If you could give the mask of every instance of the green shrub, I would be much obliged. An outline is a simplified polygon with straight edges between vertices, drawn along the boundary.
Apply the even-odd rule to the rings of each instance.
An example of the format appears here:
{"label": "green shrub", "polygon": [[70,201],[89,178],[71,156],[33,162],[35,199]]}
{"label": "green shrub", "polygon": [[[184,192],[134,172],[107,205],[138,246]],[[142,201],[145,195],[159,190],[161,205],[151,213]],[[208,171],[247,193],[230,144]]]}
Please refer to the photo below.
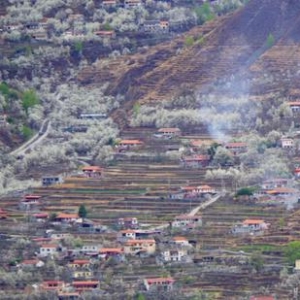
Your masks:
{"label": "green shrub", "polygon": [[191,36],[187,36],[185,40],[185,45],[188,46],[188,47],[193,45],[194,43],[194,38]]}
{"label": "green shrub", "polygon": [[82,52],[83,50],[83,42],[79,41],[77,41],[74,45],[75,51],[78,52]]}
{"label": "green shrub", "polygon": [[27,140],[28,139],[33,135],[33,131],[28,127],[24,125],[22,128],[22,133],[23,137]]}
{"label": "green shrub", "polygon": [[236,196],[252,196],[254,191],[253,188],[248,187],[244,187],[244,188],[239,189],[236,194]]}
{"label": "green shrub", "polygon": [[199,6],[195,8],[195,12],[197,16],[198,22],[200,25],[208,21],[213,20],[215,16],[213,11],[209,3],[204,3],[204,4],[199,7]]}
{"label": "green shrub", "polygon": [[290,265],[293,265],[295,262],[295,260],[300,259],[300,241],[293,241],[289,243],[288,243],[284,252],[285,252],[285,255],[286,259]]}
{"label": "green shrub", "polygon": [[28,116],[28,112],[29,108],[30,108],[38,104],[39,104],[39,99],[34,90],[28,90],[24,92],[22,96],[22,104],[23,108],[25,111]]}
{"label": "green shrub", "polygon": [[266,45],[269,49],[270,48],[275,44],[275,39],[273,35],[274,34],[269,34],[267,38]]}

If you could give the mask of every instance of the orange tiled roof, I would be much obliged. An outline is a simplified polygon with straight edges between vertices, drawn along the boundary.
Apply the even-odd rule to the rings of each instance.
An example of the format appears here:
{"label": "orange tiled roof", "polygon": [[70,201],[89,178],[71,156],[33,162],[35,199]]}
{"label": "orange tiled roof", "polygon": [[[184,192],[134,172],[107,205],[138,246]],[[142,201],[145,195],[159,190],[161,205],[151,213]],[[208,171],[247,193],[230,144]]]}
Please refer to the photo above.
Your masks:
{"label": "orange tiled roof", "polygon": [[99,252],[103,254],[108,252],[119,253],[123,253],[123,249],[121,248],[101,248]]}
{"label": "orange tiled roof", "polygon": [[289,193],[291,194],[296,193],[296,190],[294,189],[281,187],[280,189],[280,187],[272,190],[267,191],[267,194],[279,194],[284,193],[282,194]]}
{"label": "orange tiled roof", "polygon": [[35,218],[48,218],[49,214],[47,213],[37,213],[33,215]]}
{"label": "orange tiled roof", "polygon": [[33,265],[38,263],[40,261],[36,259],[27,259],[29,260],[24,260],[20,263],[23,265]]}
{"label": "orange tiled roof", "polygon": [[176,236],[178,237],[173,237],[173,240],[176,241],[187,241],[187,238],[183,237],[182,237]]}
{"label": "orange tiled roof", "polygon": [[181,190],[188,191],[193,191],[197,189],[197,187],[189,186],[188,186],[181,187]]}
{"label": "orange tiled roof", "polygon": [[246,225],[250,225],[254,224],[256,225],[265,223],[263,220],[247,219],[243,221],[243,224]]}
{"label": "orange tiled roof", "polygon": [[294,106],[300,106],[300,101],[292,101],[287,103],[289,104],[287,105]]}
{"label": "orange tiled roof", "polygon": [[82,170],[83,172],[88,171],[101,171],[101,168],[98,166],[85,166],[87,167],[83,167]]}
{"label": "orange tiled roof", "polygon": [[144,143],[139,140],[122,140],[121,139],[120,144],[131,145],[142,144]]}
{"label": "orange tiled roof", "polygon": [[78,217],[78,215],[76,214],[60,213],[59,213],[56,218],[57,219],[77,219]]}
{"label": "orange tiled roof", "polygon": [[171,277],[167,277],[165,278],[149,278],[145,279],[149,285],[150,284],[155,283],[159,283],[163,282],[172,283],[176,281]]}
{"label": "orange tiled roof", "polygon": [[91,262],[88,260],[75,260],[72,262],[69,263],[72,264],[83,264],[81,265],[85,264],[89,264]]}
{"label": "orange tiled roof", "polygon": [[57,245],[53,244],[43,244],[42,243],[41,248],[57,248]]}

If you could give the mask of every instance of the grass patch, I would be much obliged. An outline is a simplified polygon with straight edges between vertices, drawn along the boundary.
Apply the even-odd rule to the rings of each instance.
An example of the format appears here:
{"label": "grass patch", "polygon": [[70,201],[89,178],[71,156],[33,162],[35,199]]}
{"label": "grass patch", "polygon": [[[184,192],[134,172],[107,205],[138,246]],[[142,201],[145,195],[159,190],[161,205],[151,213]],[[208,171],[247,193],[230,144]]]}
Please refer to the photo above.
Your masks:
{"label": "grass patch", "polygon": [[259,251],[257,252],[280,251],[284,251],[285,247],[286,246],[282,246],[267,244],[255,244],[253,245],[247,245],[239,247],[237,248],[239,249],[233,249],[236,250],[234,251],[239,250],[247,252],[254,252]]}

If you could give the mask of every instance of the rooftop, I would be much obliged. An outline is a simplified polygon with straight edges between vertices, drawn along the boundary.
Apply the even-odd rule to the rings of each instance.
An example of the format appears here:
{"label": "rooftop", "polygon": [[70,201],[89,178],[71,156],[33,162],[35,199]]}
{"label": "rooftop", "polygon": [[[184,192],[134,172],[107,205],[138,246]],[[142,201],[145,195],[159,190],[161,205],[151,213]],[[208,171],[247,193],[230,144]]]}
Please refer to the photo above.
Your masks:
{"label": "rooftop", "polygon": [[139,140],[121,140],[119,144],[136,145],[134,144],[142,144],[144,143]]}
{"label": "rooftop", "polygon": [[101,171],[101,168],[98,166],[85,166],[87,167],[83,167],[82,170],[83,172],[88,171]]}
{"label": "rooftop", "polygon": [[157,131],[160,132],[167,132],[174,133],[172,132],[176,133],[174,132],[180,132],[180,129],[178,128],[161,128]]}
{"label": "rooftop", "polygon": [[121,248],[103,248],[99,250],[100,255],[101,254],[110,253],[123,253],[123,249]]}
{"label": "rooftop", "polygon": [[148,284],[159,283],[163,283],[161,282],[168,283],[172,283],[176,281],[171,277],[167,277],[165,278],[148,278],[144,280],[146,280]]}
{"label": "rooftop", "polygon": [[247,219],[243,221],[243,224],[246,225],[253,225],[251,224],[255,225],[257,224],[257,225],[265,223],[263,220],[251,219]]}

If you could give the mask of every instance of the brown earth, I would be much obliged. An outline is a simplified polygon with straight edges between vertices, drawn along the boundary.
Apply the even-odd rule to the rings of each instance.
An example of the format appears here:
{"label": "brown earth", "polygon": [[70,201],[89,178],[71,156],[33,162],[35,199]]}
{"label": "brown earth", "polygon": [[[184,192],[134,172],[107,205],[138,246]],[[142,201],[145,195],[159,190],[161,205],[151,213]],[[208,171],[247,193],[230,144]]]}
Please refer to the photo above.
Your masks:
{"label": "brown earth", "polygon": [[[145,52],[123,57],[108,61],[103,61],[95,66],[84,69],[78,76],[78,80],[84,84],[98,84],[106,81],[110,82],[109,93],[125,95],[126,101],[121,110],[114,111],[113,116],[121,126],[126,125],[126,115],[137,100],[141,103],[168,100],[186,90],[196,90],[201,93],[216,92],[224,92],[216,90],[216,83],[221,80],[236,78],[240,80],[248,80],[249,84],[244,92],[250,93],[259,98],[263,98],[264,94],[281,91],[286,96],[297,97],[300,93],[297,87],[300,52],[299,42],[300,36],[300,2],[295,0],[251,0],[245,7],[234,13],[197,27],[169,42],[152,47]],[[185,46],[185,38],[193,35],[195,41],[192,46]],[[270,34],[275,37],[275,46],[267,45],[267,39]],[[265,77],[272,75],[272,80],[266,81]],[[240,90],[234,88],[231,93]]]}

